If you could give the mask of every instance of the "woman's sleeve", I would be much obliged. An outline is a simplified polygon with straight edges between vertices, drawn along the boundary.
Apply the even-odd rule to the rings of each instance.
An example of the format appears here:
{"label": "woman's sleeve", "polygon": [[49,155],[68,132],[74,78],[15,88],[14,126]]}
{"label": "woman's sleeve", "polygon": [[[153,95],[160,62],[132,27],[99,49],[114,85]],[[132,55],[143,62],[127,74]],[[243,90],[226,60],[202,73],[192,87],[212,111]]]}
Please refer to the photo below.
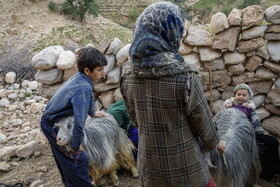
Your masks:
{"label": "woman's sleeve", "polygon": [[190,122],[192,127],[192,129],[194,129],[196,133],[203,142],[206,147],[214,149],[218,143],[219,139],[219,138],[216,125],[212,120],[212,116],[201,85],[200,82],[195,74],[194,73],[191,77],[190,86],[189,96],[187,102],[189,113]]}

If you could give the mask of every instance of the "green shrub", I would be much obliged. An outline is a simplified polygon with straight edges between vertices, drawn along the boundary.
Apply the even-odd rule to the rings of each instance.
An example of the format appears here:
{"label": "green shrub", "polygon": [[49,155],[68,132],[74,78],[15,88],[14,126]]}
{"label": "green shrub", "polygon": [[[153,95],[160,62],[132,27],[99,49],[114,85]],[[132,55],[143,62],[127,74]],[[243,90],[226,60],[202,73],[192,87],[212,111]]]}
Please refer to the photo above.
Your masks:
{"label": "green shrub", "polygon": [[251,5],[260,5],[260,0],[244,0],[243,2],[239,7],[239,9],[242,9],[247,7]]}
{"label": "green shrub", "polygon": [[56,3],[52,1],[50,1],[48,5],[49,9],[54,12],[56,12],[58,10],[58,6],[57,3]]}
{"label": "green shrub", "polygon": [[227,16],[228,16],[232,10],[232,8],[225,8],[221,11]]}
{"label": "green shrub", "polygon": [[137,19],[140,14],[141,14],[143,10],[138,8],[131,8],[133,9],[129,10],[128,16],[129,14],[129,21],[130,23],[134,23]]}
{"label": "green shrub", "polygon": [[72,15],[73,19],[74,18],[78,17],[80,19],[81,23],[85,17],[85,16],[87,13],[93,15],[93,16],[97,16],[98,15],[99,5],[94,1],[96,0],[65,0],[67,1],[63,3],[62,8],[62,12],[65,14]]}

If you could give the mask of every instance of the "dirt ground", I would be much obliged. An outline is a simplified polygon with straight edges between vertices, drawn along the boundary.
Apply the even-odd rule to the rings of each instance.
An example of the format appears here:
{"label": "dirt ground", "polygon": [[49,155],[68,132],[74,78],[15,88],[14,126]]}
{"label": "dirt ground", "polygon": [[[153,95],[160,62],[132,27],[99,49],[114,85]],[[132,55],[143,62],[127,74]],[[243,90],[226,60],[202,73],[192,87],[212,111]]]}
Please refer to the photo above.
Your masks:
{"label": "dirt ground", "polygon": [[[17,183],[23,183],[25,187],[30,186],[31,183],[37,180],[41,180],[44,181],[43,184],[44,187],[62,187],[63,185],[61,181],[60,175],[57,168],[49,147],[48,145],[45,145],[41,156],[37,157],[32,157],[27,159],[21,160],[14,159],[9,163],[13,165],[13,170],[6,173],[0,173],[0,183],[4,183],[6,184],[13,185]],[[123,171],[119,171],[118,174],[120,181],[120,187],[139,187],[141,182],[137,179],[134,179],[130,173]],[[108,187],[111,186],[108,182],[104,187]]]}

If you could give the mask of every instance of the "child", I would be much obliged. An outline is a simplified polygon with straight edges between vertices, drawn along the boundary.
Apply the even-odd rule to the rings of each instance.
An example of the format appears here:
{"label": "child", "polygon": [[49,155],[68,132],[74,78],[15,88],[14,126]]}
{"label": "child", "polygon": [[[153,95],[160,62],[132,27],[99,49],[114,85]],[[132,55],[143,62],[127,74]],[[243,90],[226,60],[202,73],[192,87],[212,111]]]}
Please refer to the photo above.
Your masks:
{"label": "child", "polygon": [[117,100],[115,103],[111,104],[107,111],[109,113],[115,118],[118,123],[120,127],[124,129],[129,138],[133,143],[136,149],[135,148],[134,155],[134,159],[137,160],[137,156],[138,140],[138,131],[136,127],[134,127],[134,125],[132,121],[130,119],[126,108],[125,103],[123,99],[119,99],[121,100]]}
{"label": "child", "polygon": [[261,125],[260,119],[259,118],[256,114],[254,110],[256,109],[256,106],[253,101],[253,93],[250,87],[246,84],[242,83],[243,84],[239,84],[234,88],[233,93],[234,91],[234,97],[232,97],[224,102],[224,105],[226,108],[233,107],[238,109],[245,113],[249,118],[252,124],[256,134],[261,133],[259,134],[263,134],[264,130]]}
{"label": "child", "polygon": [[250,87],[246,84],[242,83],[237,85],[234,89],[234,97],[227,99],[224,103],[225,108],[233,107],[238,109],[245,113],[249,118],[255,131],[257,144],[259,149],[259,153],[262,169],[262,173],[261,171],[260,177],[268,181],[272,179],[273,175],[280,172],[280,167],[279,152],[278,150],[279,144],[278,140],[274,137],[269,135],[264,135],[264,130],[261,125],[261,121],[260,120],[254,111],[256,107],[252,99],[253,97],[253,93]]}
{"label": "child", "polygon": [[[88,187],[92,186],[88,174],[88,158],[81,146],[84,135],[83,130],[88,113],[92,117],[100,117],[104,116],[104,112],[94,112],[94,98],[93,93],[94,83],[104,76],[104,68],[107,64],[107,61],[104,55],[96,49],[92,47],[87,47],[79,50],[78,54],[77,63],[79,72],[75,74],[61,86],[48,103],[41,119],[41,128],[44,134],[50,143],[51,149],[62,178],[63,183],[68,187],[75,187],[79,186]],[[70,115],[74,115],[74,121],[73,136],[71,140],[70,145],[73,151],[66,150],[64,146],[60,147],[56,142],[60,141],[56,139],[58,129],[54,128],[54,124],[63,118]]]}

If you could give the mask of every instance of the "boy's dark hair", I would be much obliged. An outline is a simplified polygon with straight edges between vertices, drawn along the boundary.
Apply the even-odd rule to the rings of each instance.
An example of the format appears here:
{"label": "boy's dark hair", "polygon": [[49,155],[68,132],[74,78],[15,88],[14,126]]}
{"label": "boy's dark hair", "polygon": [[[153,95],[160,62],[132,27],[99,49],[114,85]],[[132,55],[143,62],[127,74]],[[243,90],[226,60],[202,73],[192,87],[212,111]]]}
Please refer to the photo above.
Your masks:
{"label": "boy's dark hair", "polygon": [[89,69],[91,73],[92,73],[94,69],[98,66],[106,66],[107,64],[107,60],[103,54],[100,51],[93,47],[86,47],[81,49],[80,49],[78,53],[77,64],[79,72],[84,73],[84,69],[87,68]]}

